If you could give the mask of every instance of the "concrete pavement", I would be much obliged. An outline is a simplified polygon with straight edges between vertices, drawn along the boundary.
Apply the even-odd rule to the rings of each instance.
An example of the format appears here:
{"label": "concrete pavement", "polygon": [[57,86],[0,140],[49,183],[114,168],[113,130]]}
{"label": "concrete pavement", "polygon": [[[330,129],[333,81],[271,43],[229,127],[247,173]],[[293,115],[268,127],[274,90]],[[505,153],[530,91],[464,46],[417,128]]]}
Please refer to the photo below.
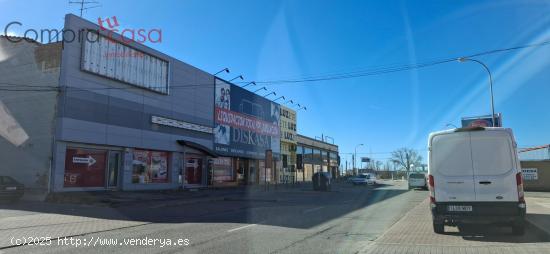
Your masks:
{"label": "concrete pavement", "polygon": [[535,227],[549,235],[550,235],[550,193],[546,192],[526,192],[527,213],[526,220],[530,223]]}
{"label": "concrete pavement", "polygon": [[[3,253],[72,253],[76,252],[93,253],[370,253],[516,253],[520,251],[527,253],[546,253],[550,250],[547,239],[534,228],[528,228],[526,236],[520,237],[512,236],[508,229],[466,229],[446,228],[446,235],[435,235],[431,228],[431,219],[426,201],[427,191],[418,190],[408,191],[406,182],[388,181],[377,187],[352,185],[343,183],[337,184],[331,192],[314,192],[307,189],[280,190],[269,192],[246,192],[239,196],[201,203],[183,203],[179,201],[138,202],[119,207],[102,207],[54,204],[49,209],[22,205],[18,208],[0,209],[0,240],[7,241],[10,235],[23,236],[28,233],[34,236],[61,236],[63,232],[74,237],[68,238],[81,243],[77,246],[54,240],[50,245],[29,245],[0,249]],[[10,222],[9,226],[4,226],[4,222]],[[25,222],[27,215],[30,220]]]}
{"label": "concrete pavement", "polygon": [[[368,253],[448,253],[452,254],[457,253],[497,253],[501,254],[512,253],[550,253],[550,238],[545,234],[530,224],[528,225],[525,236],[516,236],[512,234],[510,228],[487,226],[472,226],[464,227],[459,229],[455,227],[445,227],[445,234],[434,234],[432,227],[432,223],[428,200],[426,199],[409,212],[400,220],[363,252]],[[528,217],[533,215],[530,208],[534,203],[532,199],[528,199]]]}
{"label": "concrete pavement", "polygon": [[[99,232],[91,232],[74,237],[84,243],[92,239],[115,240],[123,245],[97,245],[93,248],[73,245],[60,245],[54,241],[50,246],[22,246],[3,249],[6,253],[76,252],[75,251],[92,253],[103,252],[127,253],[132,252],[149,253],[153,252],[218,253],[280,253],[343,252],[357,252],[375,239],[417,203],[425,197],[425,193],[408,192],[405,185],[397,186],[389,185],[376,188],[343,184],[330,192],[296,191],[282,191],[266,193],[266,197],[270,195],[276,198],[276,202],[240,200],[228,200],[188,205],[177,204],[155,208],[150,206],[144,207],[137,206],[113,208],[98,207],[94,209],[114,209],[125,220],[143,224],[130,227]],[[127,246],[123,240],[142,239],[147,237],[158,239],[189,239],[189,246]],[[93,219],[108,219],[107,216],[97,216]],[[35,234],[48,233],[36,229]],[[107,221],[95,221],[99,224],[113,222]]]}

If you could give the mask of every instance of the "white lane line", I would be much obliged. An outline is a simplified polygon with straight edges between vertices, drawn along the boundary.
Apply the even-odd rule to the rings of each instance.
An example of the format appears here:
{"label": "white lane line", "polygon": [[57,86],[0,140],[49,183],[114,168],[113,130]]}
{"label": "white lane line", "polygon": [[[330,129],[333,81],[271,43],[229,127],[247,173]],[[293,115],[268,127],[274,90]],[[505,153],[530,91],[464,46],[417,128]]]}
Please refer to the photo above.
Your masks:
{"label": "white lane line", "polygon": [[303,211],[303,213],[308,213],[319,210],[324,208],[324,206],[322,206],[318,207],[309,209]]}
{"label": "white lane line", "polygon": [[256,224],[250,224],[248,225],[247,225],[231,229],[227,231],[228,233],[236,231],[250,227],[258,225]]}

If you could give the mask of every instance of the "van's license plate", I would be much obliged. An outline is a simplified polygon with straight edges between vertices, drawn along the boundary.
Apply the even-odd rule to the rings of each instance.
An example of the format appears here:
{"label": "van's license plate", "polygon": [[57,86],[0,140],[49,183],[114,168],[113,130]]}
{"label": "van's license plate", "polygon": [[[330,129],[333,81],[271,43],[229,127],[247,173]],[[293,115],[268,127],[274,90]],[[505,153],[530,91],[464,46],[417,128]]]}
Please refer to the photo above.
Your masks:
{"label": "van's license plate", "polygon": [[449,212],[471,212],[472,210],[472,206],[465,206],[450,205],[446,207]]}

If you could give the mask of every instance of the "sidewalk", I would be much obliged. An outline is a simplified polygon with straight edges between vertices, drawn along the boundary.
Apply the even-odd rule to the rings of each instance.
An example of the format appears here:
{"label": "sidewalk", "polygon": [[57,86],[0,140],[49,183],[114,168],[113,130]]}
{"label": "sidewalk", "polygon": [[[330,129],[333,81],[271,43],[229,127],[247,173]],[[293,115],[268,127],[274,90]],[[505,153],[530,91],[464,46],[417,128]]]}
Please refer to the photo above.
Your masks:
{"label": "sidewalk", "polygon": [[[515,236],[511,234],[511,229],[495,227],[479,227],[462,231],[455,227],[445,227],[445,234],[434,234],[432,227],[432,220],[429,208],[429,200],[425,200],[411,210],[373,243],[365,248],[364,253],[438,253],[465,254],[480,253],[485,254],[498,253],[502,254],[529,253],[550,253],[550,244],[545,236],[541,236],[542,232],[538,232],[530,225],[525,236]],[[536,199],[528,197],[528,219],[531,224],[546,228],[546,232],[550,229],[548,225],[550,221],[549,217],[550,207],[537,210],[545,205],[549,205],[550,199],[542,198],[538,194]],[[539,203],[541,198],[547,203]],[[542,212],[544,216],[538,216],[538,212]]]}
{"label": "sidewalk", "polygon": [[527,211],[526,220],[531,224],[547,234],[550,235],[550,192],[526,192],[525,195],[526,195]]}

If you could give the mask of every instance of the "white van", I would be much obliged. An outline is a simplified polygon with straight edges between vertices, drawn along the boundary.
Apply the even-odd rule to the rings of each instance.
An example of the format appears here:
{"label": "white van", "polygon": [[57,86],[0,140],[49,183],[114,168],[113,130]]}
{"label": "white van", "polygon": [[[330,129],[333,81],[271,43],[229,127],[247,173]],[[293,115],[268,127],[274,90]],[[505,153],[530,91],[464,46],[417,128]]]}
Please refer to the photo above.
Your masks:
{"label": "white van", "polygon": [[524,218],[526,211],[520,164],[517,154],[515,141],[511,129],[491,127],[474,127],[472,128],[461,128],[432,133],[430,134],[428,143],[429,173],[428,178],[430,193],[430,202],[433,219],[433,228],[436,233],[444,233],[444,225],[456,226],[462,223],[491,223],[508,225],[512,226],[513,234],[524,234]]}
{"label": "white van", "polygon": [[410,190],[416,188],[421,188],[426,189],[428,188],[427,183],[426,177],[425,173],[419,172],[410,172],[408,176],[408,189]]}

